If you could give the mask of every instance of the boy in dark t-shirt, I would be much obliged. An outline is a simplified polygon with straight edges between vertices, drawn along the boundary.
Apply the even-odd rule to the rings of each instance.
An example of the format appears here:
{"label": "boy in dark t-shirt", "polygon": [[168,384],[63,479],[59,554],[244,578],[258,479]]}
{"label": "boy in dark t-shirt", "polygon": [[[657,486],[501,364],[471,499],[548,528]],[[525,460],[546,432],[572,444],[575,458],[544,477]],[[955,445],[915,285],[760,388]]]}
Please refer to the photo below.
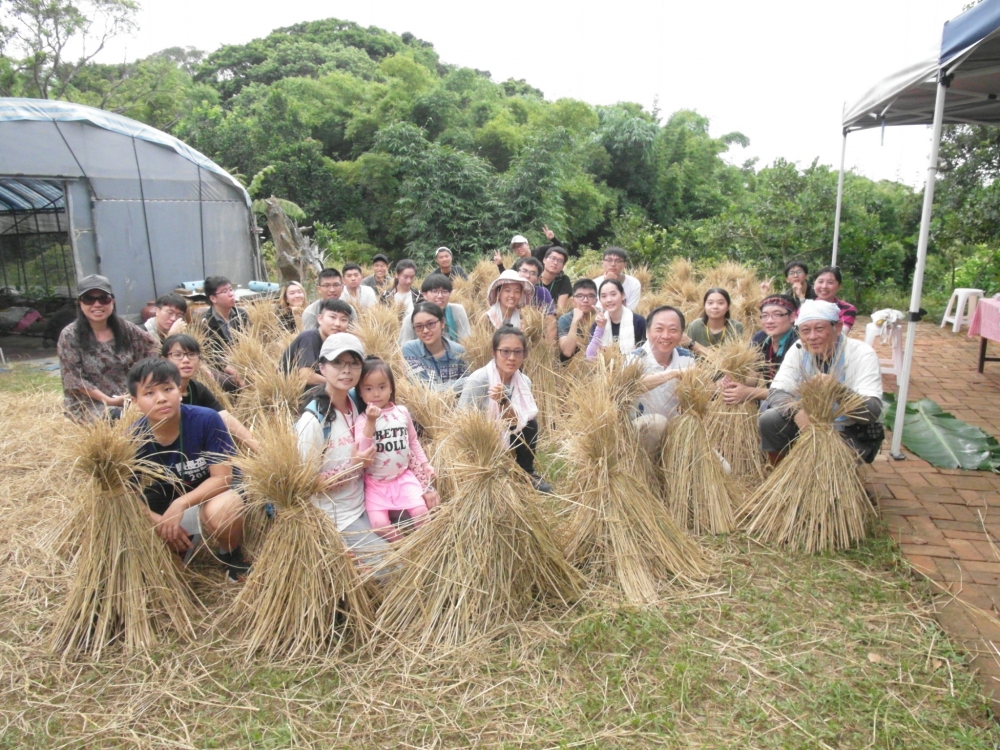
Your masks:
{"label": "boy in dark t-shirt", "polygon": [[136,424],[136,429],[143,440],[138,456],[161,465],[176,481],[158,480],[144,490],[144,497],[158,533],[173,551],[183,555],[193,548],[195,535],[212,536],[220,547],[218,557],[225,564],[228,580],[237,581],[250,567],[244,562],[239,548],[242,538],[241,497],[231,489],[232,467],[223,458],[235,453],[232,439],[219,413],[203,407],[183,405],[181,401],[181,374],[172,362],[162,359],[146,359],[133,366],[128,375],[128,388],[134,402],[144,416]]}

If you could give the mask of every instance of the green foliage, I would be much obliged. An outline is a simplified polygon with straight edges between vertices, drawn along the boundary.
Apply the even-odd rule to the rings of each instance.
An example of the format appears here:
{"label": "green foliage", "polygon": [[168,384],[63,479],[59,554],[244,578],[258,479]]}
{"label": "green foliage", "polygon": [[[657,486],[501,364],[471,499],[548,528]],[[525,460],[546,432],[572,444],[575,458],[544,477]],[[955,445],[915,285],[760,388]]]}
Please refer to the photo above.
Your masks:
{"label": "green foliage", "polygon": [[[678,254],[707,264],[731,258],[776,275],[785,261],[799,257],[815,269],[828,263],[833,232],[836,173],[815,163],[804,168],[780,159],[761,169],[751,161],[737,167],[733,157],[749,142],[740,132],[713,136],[707,117],[682,109],[660,121],[659,111],[628,102],[596,107],[574,99],[546,101],[542,92],[523,80],[493,81],[488,72],[442,63],[431,43],[335,18],[287,26],[245,44],[224,46],[206,56],[194,49],[173,48],[124,66],[81,64],[68,80],[64,97],[112,110],[168,130],[235,173],[253,176],[254,197],[277,195],[302,209],[301,220],[331,228],[330,251],[352,256],[369,247],[423,261],[434,247],[446,244],[466,263],[505,244],[512,233],[533,233],[548,224],[572,250],[615,242],[629,249],[637,261],[657,267]],[[952,129],[945,146],[944,211],[935,223],[925,284],[935,300],[949,291],[955,276],[982,278],[994,272],[977,246],[993,247],[1000,232],[1000,181],[993,180],[1000,140],[992,130]],[[841,295],[865,311],[905,296],[914,265],[919,196],[905,186],[847,175],[839,257],[846,277]],[[0,56],[0,88],[28,92],[27,61]],[[126,0],[86,0],[94,7],[127,9]],[[41,0],[20,0],[0,7],[21,9]]]}
{"label": "green foliage", "polygon": [[[903,426],[903,446],[936,467],[955,469],[994,471],[1000,470],[1000,443],[993,437],[973,425],[963,422],[944,410],[933,400],[924,398],[919,401],[907,403]],[[894,424],[898,403],[891,393],[884,396],[887,406],[884,423],[889,426]]]}

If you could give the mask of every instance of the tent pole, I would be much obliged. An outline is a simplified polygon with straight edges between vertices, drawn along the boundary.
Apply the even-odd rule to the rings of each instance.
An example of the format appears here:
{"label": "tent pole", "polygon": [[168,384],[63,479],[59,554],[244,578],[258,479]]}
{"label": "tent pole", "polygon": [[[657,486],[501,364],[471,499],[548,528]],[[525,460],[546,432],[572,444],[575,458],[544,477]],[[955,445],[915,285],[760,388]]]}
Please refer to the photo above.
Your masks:
{"label": "tent pole", "polygon": [[836,267],[838,254],[839,244],[840,226],[843,195],[847,138],[848,132],[845,127],[843,134],[842,151],[837,192],[835,218],[831,264],[831,266]]}
{"label": "tent pole", "polygon": [[903,425],[905,416],[917,323],[919,316],[923,281],[938,162],[938,157],[942,128],[944,107],[949,80],[942,72],[939,77],[934,110],[931,148],[929,158],[918,241],[916,266],[914,273],[902,371],[898,377],[897,410],[892,432],[892,439],[890,453],[894,459],[901,460],[906,457],[901,452]]}

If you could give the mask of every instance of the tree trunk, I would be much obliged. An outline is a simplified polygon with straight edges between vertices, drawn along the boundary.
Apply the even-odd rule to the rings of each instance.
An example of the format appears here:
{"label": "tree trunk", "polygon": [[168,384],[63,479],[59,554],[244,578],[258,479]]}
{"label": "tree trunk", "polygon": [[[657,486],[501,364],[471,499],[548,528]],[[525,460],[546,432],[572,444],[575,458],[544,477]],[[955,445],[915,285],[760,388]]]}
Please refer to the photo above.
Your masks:
{"label": "tree trunk", "polygon": [[318,246],[309,238],[304,236],[297,225],[285,213],[273,195],[265,201],[267,208],[266,214],[268,226],[275,247],[277,264],[284,284],[293,281],[303,282],[304,269],[311,266],[317,274],[323,268]]}

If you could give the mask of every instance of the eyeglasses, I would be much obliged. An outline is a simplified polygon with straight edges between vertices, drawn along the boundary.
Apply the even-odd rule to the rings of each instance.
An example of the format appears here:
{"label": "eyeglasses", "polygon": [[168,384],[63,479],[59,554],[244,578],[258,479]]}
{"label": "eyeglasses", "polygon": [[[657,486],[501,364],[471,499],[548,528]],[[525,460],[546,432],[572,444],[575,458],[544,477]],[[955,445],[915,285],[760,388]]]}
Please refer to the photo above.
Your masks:
{"label": "eyeglasses", "polygon": [[421,333],[431,331],[441,322],[439,320],[435,320],[424,324],[417,324],[413,325],[413,330],[417,333]]}
{"label": "eyeglasses", "polygon": [[352,371],[356,370],[360,371],[363,365],[361,362],[352,361],[348,362],[343,362],[336,361],[332,362],[326,362],[332,367],[340,371]]}
{"label": "eyeglasses", "polygon": [[103,292],[103,294],[95,295],[87,294],[79,296],[79,301],[89,306],[96,304],[107,305],[111,304],[114,300],[114,296]]}
{"label": "eyeglasses", "polygon": [[495,352],[505,359],[510,358],[519,358],[524,356],[525,352],[523,349],[496,349]]}
{"label": "eyeglasses", "polygon": [[343,288],[343,283],[338,282],[336,283],[319,284],[319,288],[324,289],[336,289]]}
{"label": "eyeglasses", "polygon": [[791,313],[761,313],[761,320],[779,320],[783,318],[788,317]]}
{"label": "eyeglasses", "polygon": [[596,301],[597,297],[595,294],[574,294],[573,297],[574,299],[582,302],[587,301]]}
{"label": "eyeglasses", "polygon": [[624,265],[625,260],[619,257],[615,256],[604,257],[603,262],[611,264],[616,264],[614,265],[620,264]]}
{"label": "eyeglasses", "polygon": [[807,273],[801,269],[797,268],[789,271],[787,276],[803,276]]}
{"label": "eyeglasses", "polygon": [[168,358],[173,361],[179,362],[185,360],[194,361],[200,359],[200,354],[192,352],[172,352],[168,354]]}

